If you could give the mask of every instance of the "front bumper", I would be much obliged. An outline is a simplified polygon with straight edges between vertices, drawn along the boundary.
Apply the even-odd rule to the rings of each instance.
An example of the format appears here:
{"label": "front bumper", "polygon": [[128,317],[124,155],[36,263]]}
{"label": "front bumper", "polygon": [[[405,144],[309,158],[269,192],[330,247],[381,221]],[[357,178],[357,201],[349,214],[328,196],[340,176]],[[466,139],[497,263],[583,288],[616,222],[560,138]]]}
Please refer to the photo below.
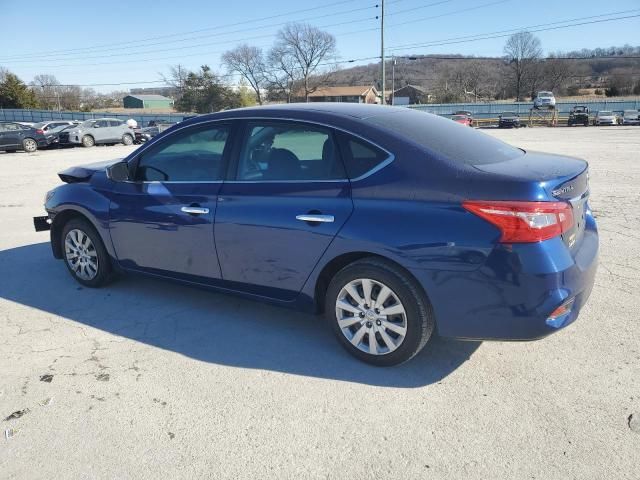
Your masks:
{"label": "front bumper", "polygon": [[[439,334],[445,337],[480,340],[505,340],[510,341],[539,339],[557,331],[574,322],[588,299],[594,283],[598,260],[598,234],[593,217],[588,217],[587,224],[580,247],[571,254],[560,237],[533,244],[500,245],[487,257],[482,267],[472,272],[449,272],[411,269],[413,273],[424,287],[432,302]],[[552,313],[559,307],[572,299],[571,312],[556,321],[547,321]]]}

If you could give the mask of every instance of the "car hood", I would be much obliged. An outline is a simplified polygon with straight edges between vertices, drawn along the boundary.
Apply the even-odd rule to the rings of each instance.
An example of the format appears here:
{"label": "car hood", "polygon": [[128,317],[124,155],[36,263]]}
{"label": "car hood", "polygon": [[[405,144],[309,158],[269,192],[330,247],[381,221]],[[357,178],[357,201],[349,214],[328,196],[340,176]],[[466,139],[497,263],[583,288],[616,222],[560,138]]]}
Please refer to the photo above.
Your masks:
{"label": "car hood", "polygon": [[122,160],[122,158],[112,159],[114,160],[105,161],[84,165],[71,167],[58,173],[58,175],[63,182],[68,183],[87,182],[96,172],[103,171],[110,166]]}

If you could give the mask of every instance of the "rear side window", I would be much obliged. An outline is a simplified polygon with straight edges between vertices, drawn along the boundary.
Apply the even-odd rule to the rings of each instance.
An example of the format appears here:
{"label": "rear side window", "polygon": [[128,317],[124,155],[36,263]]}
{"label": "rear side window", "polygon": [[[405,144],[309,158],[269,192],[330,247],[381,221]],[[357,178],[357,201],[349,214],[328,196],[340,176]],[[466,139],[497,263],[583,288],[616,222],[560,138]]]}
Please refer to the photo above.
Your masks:
{"label": "rear side window", "polygon": [[451,120],[421,112],[408,109],[399,110],[367,118],[365,121],[392,132],[401,138],[405,138],[412,141],[430,151],[440,155],[452,162],[473,165],[496,163],[523,156],[524,152],[486,134],[467,127],[463,128]]}
{"label": "rear side window", "polygon": [[237,179],[244,181],[309,181],[345,179],[344,168],[336,150],[332,131],[322,127],[300,123],[278,122],[264,122],[251,122],[248,126],[248,132],[240,155]]}
{"label": "rear side window", "polygon": [[218,181],[222,179],[222,158],[229,134],[229,126],[223,125],[216,125],[191,129],[171,135],[161,143],[142,153],[139,158],[135,177],[137,181],[159,181],[163,182],[180,181],[200,182],[213,181]]}
{"label": "rear side window", "polygon": [[110,120],[109,123],[111,127],[116,127],[122,125],[123,122],[116,120]]}
{"label": "rear side window", "polygon": [[341,133],[341,150],[349,179],[356,179],[370,172],[391,157],[389,154],[383,150],[365,141],[347,134]]}
{"label": "rear side window", "polygon": [[99,120],[94,124],[101,128],[108,127],[109,127],[109,121],[105,120]]}

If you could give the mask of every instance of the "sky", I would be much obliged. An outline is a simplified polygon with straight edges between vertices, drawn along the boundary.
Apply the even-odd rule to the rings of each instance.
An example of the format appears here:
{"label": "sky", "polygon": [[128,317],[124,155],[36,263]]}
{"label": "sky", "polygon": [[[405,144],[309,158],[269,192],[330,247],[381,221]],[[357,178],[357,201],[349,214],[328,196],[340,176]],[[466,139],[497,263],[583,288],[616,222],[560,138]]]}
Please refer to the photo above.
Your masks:
{"label": "sky", "polygon": [[[197,0],[138,2],[115,0],[77,4],[51,4],[39,14],[25,16],[25,2],[21,0],[0,0],[2,24],[0,31],[0,63],[28,83],[36,74],[52,74],[63,84],[90,86],[101,92],[139,87],[160,86],[159,80],[171,65],[181,64],[192,70],[206,63],[217,73],[225,73],[219,56],[242,42],[269,49],[278,30],[286,22],[299,21],[312,24],[335,35],[340,60],[344,61],[380,57],[380,8],[376,6],[381,0],[297,0],[275,0],[209,1]],[[617,17],[640,15],[640,0],[619,0],[608,2],[592,0],[385,0],[385,55],[446,54],[450,53],[480,56],[501,56],[506,37],[483,39],[467,38],[488,33],[506,35],[517,29],[548,28],[553,25],[531,27],[537,25],[580,19],[570,23],[587,22]],[[631,18],[538,32],[545,54],[589,48],[640,44],[640,16]],[[372,63],[376,59],[360,60],[355,64]]]}

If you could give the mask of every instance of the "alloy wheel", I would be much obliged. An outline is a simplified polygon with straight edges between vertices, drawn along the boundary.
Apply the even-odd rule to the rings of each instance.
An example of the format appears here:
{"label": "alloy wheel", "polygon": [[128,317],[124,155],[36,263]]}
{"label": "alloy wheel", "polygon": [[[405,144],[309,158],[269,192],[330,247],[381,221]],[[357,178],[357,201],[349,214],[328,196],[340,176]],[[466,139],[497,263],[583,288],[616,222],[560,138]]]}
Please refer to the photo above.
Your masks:
{"label": "alloy wheel", "polygon": [[25,139],[24,142],[24,150],[29,153],[34,153],[37,149],[37,143],[32,139]]}
{"label": "alloy wheel", "polygon": [[405,308],[397,295],[389,287],[378,281],[366,278],[352,280],[341,289],[338,295],[335,308],[338,325],[342,333],[351,344],[360,350],[371,355],[383,355],[393,352],[403,343],[407,333],[407,316]]}
{"label": "alloy wheel", "polygon": [[98,273],[98,257],[96,249],[89,236],[81,230],[77,229],[73,229],[68,232],[65,238],[65,255],[67,263],[75,275],[81,279],[87,281],[94,279]]}

